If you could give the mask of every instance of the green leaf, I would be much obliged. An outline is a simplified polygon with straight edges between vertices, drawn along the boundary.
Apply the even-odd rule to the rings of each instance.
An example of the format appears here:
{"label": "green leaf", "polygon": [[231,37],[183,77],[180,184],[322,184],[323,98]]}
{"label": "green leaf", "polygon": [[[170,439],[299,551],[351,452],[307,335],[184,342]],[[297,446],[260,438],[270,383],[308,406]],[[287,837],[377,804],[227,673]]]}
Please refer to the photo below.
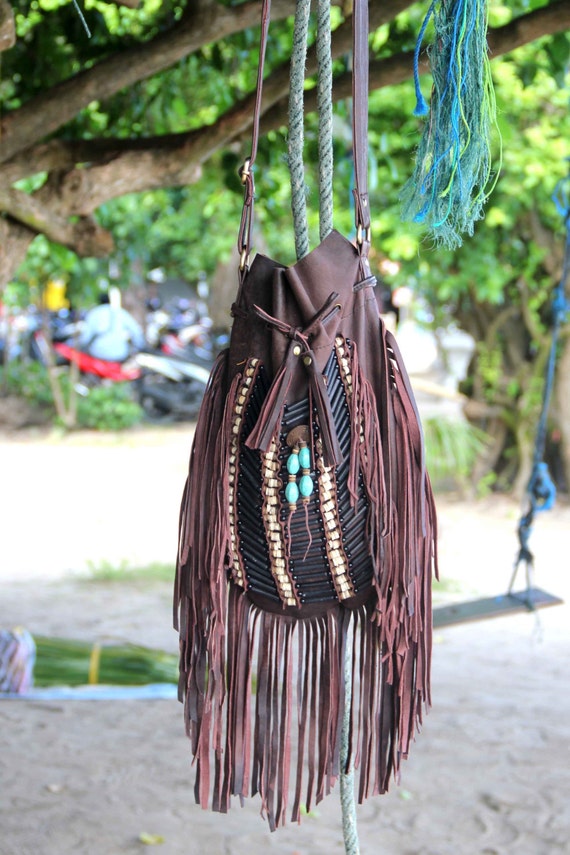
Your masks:
{"label": "green leaf", "polygon": [[564,80],[568,70],[568,63],[570,59],[570,36],[566,33],[562,32],[553,35],[546,43],[545,48],[547,54],[550,60],[551,72],[555,78]]}
{"label": "green leaf", "polygon": [[139,836],[139,841],[146,845],[157,845],[161,844],[165,842],[165,838],[161,835],[148,833],[149,832],[141,832]]}

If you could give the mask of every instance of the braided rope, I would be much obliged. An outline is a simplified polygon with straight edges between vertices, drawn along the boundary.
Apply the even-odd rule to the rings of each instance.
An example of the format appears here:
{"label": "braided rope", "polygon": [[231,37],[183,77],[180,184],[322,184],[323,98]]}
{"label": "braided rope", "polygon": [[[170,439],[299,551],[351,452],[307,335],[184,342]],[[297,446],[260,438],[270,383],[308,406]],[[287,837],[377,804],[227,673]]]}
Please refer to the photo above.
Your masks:
{"label": "braided rope", "polygon": [[[310,0],[297,0],[296,7],[290,75],[288,158],[291,184],[291,202],[297,259],[303,258],[309,251],[309,244],[303,152],[304,142],[304,81],[310,8]],[[330,0],[318,0],[317,15],[317,59],[318,65],[317,100],[319,119],[318,140],[320,241],[324,240],[333,229],[333,195],[332,74]],[[350,647],[347,641],[345,656],[345,692],[340,751],[341,772],[340,777],[340,793],[343,833],[346,855],[360,855],[358,836],[354,784],[354,770],[349,761],[349,739],[352,698],[352,659]]]}
{"label": "braided rope", "polygon": [[317,19],[317,53],[318,69],[317,100],[319,120],[318,140],[319,162],[319,204],[320,238],[321,242],[332,231],[333,225],[333,148],[332,67],[330,7],[330,0],[318,0]]}
{"label": "braided rope", "polygon": [[346,855],[359,855],[360,851],[358,835],[354,786],[354,768],[349,763],[349,742],[350,718],[352,699],[352,662],[351,647],[347,638],[345,654],[344,669],[345,692],[340,751],[341,772],[340,777],[340,796],[342,816],[343,837]]}
{"label": "braided rope", "polygon": [[306,61],[308,29],[310,10],[310,0],[297,0],[296,6],[290,74],[289,116],[288,160],[291,184],[291,203],[297,260],[309,253],[309,240],[306,207],[306,192],[303,153],[304,143],[304,85]]}
{"label": "braided rope", "polygon": [[[297,0],[290,74],[288,156],[291,183],[291,202],[297,259],[303,258],[309,251],[309,239],[306,204],[306,189],[303,154],[304,144],[304,86],[310,7],[310,0]],[[317,61],[318,65],[317,100],[319,119],[318,142],[320,241],[324,239],[333,229],[333,139],[332,74],[330,0],[318,0],[317,19]]]}

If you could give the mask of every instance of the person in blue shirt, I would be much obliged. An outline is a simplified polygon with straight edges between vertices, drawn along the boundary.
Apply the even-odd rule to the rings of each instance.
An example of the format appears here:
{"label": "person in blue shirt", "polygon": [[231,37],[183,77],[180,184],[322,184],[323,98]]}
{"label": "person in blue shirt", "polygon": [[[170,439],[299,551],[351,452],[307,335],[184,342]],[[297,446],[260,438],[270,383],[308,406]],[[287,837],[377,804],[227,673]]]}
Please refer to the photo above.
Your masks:
{"label": "person in blue shirt", "polygon": [[127,311],[118,305],[114,305],[111,301],[108,294],[103,294],[100,299],[100,304],[87,312],[78,340],[78,346],[93,357],[108,361],[124,362],[133,352],[143,349],[146,345],[144,334],[141,327]]}

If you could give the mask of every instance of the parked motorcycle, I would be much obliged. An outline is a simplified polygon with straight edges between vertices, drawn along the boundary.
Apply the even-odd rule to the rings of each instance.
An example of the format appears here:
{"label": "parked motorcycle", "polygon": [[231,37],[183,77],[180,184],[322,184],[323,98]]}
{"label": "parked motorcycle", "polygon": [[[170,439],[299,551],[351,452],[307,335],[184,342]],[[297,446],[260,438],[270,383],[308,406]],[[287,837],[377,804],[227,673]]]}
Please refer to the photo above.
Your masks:
{"label": "parked motorcycle", "polygon": [[124,367],[139,369],[139,375],[135,382],[137,398],[149,420],[155,422],[178,420],[194,420],[197,416],[209,377],[209,370],[181,359],[158,353],[141,351],[130,358]]}
{"label": "parked motorcycle", "polygon": [[[102,384],[119,382],[131,384],[134,399],[140,403],[148,420],[154,422],[194,420],[197,416],[209,377],[211,357],[199,364],[189,359],[187,350],[173,340],[170,346],[155,350],[151,347],[131,354],[125,362],[108,361],[94,357],[77,346],[77,335],[80,322],[67,311],[45,315],[32,310],[21,314],[21,320],[15,326],[18,333],[9,349],[13,359],[34,359],[45,365],[68,366],[75,363],[80,377],[76,389],[82,395],[87,396],[91,388]],[[8,340],[8,334],[2,329],[2,339]]]}
{"label": "parked motorcycle", "polygon": [[176,333],[167,333],[161,339],[160,348],[163,353],[180,358],[197,365],[201,365],[206,368],[211,369],[217,356],[229,344],[229,334],[225,331],[216,331],[206,328],[201,324],[196,324],[182,329]]}
{"label": "parked motorcycle", "polygon": [[[133,354],[123,363],[98,359],[80,350],[71,343],[53,341],[52,348],[58,363],[76,364],[82,377],[78,389],[81,394],[88,394],[89,388],[104,382],[131,382],[135,398],[143,409],[148,420],[153,422],[162,421],[193,420],[197,416],[209,377],[209,371],[202,366],[198,366],[181,359],[154,352],[140,351]],[[43,330],[38,330],[34,335],[35,349],[44,363],[48,362],[46,350],[49,344]]]}
{"label": "parked motorcycle", "polygon": [[158,351],[170,356],[174,356],[196,365],[211,369],[217,356],[229,344],[229,334],[227,330],[214,329],[210,318],[205,314],[201,314],[190,301],[178,299],[164,306],[155,307],[147,316],[146,335],[149,343]]}

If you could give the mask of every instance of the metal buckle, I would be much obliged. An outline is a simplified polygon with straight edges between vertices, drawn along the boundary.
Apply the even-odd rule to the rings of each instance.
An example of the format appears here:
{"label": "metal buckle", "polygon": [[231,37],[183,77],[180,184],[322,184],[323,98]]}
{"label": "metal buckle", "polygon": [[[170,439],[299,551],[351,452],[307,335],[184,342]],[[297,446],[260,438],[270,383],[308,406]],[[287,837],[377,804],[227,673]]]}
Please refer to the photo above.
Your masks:
{"label": "metal buckle", "polygon": [[359,224],[357,230],[357,235],[356,240],[358,245],[362,246],[364,242],[370,243],[371,233],[370,226],[365,229],[361,226],[363,225]]}
{"label": "metal buckle", "polygon": [[250,164],[251,166],[251,158],[246,158],[243,165],[239,171],[241,182],[244,186],[246,182],[251,173]]}
{"label": "metal buckle", "polygon": [[245,246],[242,250],[240,257],[240,261],[239,268],[242,272],[248,265],[249,259],[249,255],[248,251]]}

